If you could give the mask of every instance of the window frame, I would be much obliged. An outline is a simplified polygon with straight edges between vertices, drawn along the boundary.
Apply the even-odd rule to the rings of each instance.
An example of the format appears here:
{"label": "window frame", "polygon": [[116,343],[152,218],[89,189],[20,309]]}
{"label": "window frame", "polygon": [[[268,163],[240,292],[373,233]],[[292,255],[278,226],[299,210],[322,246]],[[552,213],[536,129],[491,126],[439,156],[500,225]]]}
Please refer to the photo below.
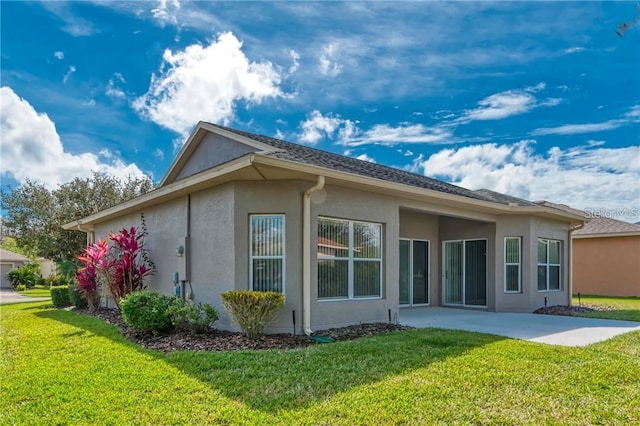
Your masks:
{"label": "window frame", "polygon": [[[281,259],[282,264],[281,268],[282,272],[281,293],[286,295],[286,218],[285,214],[249,214],[249,285],[249,289],[253,291],[266,291],[264,290],[256,290],[254,287],[254,260],[267,259]],[[282,219],[280,242],[282,249],[282,254],[278,256],[254,256],[253,251],[254,235],[253,218],[267,218],[269,217],[277,217]]]}
{"label": "window frame", "polygon": [[[504,238],[504,266],[503,270],[504,274],[504,293],[511,294],[517,294],[522,293],[522,237],[509,236]],[[517,290],[509,290],[507,281],[508,277],[507,271],[509,266],[518,266],[518,281]],[[518,263],[508,262],[507,245],[507,240],[514,240],[518,241]]]}
{"label": "window frame", "polygon": [[[563,290],[562,269],[562,240],[559,240],[539,237],[536,242],[536,256],[538,257],[537,262],[536,274],[538,278],[536,281],[537,292],[560,292]],[[550,288],[550,271],[551,267],[558,267],[558,288],[554,289]],[[551,263],[550,254],[550,243],[552,242],[558,244],[558,263]],[[546,262],[541,264],[538,253],[538,245],[541,241],[545,243],[546,249]],[[539,269],[542,265],[546,268],[545,286],[544,290],[539,288]]]}
{"label": "window frame", "polygon": [[[319,268],[316,274],[316,301],[321,302],[346,301],[365,300],[378,300],[383,298],[384,267],[383,263],[384,255],[384,228],[382,223],[338,218],[325,216],[318,216],[317,222],[318,226],[322,221],[330,221],[334,222],[347,223],[349,228],[348,243],[348,256],[335,257],[331,260],[343,261],[347,261],[347,297],[340,296],[336,297],[319,297],[319,280],[318,278]],[[354,224],[374,225],[379,228],[379,235],[380,243],[379,250],[380,254],[379,258],[363,258],[355,256],[354,243]],[[380,274],[379,281],[379,294],[375,296],[370,295],[364,296],[355,296],[355,271],[354,266],[357,261],[364,262],[378,262]],[[316,243],[316,265],[319,265],[320,261]],[[317,233],[316,238],[322,237]]]}

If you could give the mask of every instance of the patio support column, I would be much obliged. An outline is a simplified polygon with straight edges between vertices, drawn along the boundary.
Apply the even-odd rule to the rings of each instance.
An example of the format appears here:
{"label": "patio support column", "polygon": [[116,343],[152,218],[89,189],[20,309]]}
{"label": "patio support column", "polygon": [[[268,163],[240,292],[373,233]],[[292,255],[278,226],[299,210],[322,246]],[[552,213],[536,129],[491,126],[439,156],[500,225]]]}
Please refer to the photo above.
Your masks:
{"label": "patio support column", "polygon": [[311,236],[311,196],[314,192],[322,190],[325,184],[325,176],[317,176],[317,183],[306,191],[303,196],[303,273],[303,284],[302,288],[303,304],[303,329],[305,334],[309,336],[312,332],[311,327]]}

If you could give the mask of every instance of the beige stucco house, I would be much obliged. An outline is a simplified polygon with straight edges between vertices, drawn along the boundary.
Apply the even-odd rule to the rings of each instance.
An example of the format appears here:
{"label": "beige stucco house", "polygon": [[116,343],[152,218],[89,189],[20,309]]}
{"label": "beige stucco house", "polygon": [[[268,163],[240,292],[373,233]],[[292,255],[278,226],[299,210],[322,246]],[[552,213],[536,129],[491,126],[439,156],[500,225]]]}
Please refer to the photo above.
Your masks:
{"label": "beige stucco house", "polygon": [[[622,221],[600,215],[591,214],[588,222],[582,227],[572,232],[573,244],[573,294],[579,294],[631,297],[640,297],[640,225]],[[539,204],[576,213],[584,213],[564,205],[556,204],[544,201]]]}
{"label": "beige stucco house", "polygon": [[[64,226],[86,232],[89,240],[105,237],[108,232],[139,224],[143,212],[149,234],[145,241],[158,272],[146,283],[151,288],[167,294],[173,293],[175,273],[181,294],[215,305],[222,312],[220,293],[230,289],[279,290],[286,295],[286,307],[268,331],[292,332],[295,317],[297,333],[357,323],[395,320],[405,308],[444,306],[495,311],[530,312],[541,306],[570,303],[570,230],[581,223],[584,217],[486,190],[472,191],[420,175],[255,134],[199,122],[155,191]],[[232,329],[229,317],[223,316],[218,326]]]}

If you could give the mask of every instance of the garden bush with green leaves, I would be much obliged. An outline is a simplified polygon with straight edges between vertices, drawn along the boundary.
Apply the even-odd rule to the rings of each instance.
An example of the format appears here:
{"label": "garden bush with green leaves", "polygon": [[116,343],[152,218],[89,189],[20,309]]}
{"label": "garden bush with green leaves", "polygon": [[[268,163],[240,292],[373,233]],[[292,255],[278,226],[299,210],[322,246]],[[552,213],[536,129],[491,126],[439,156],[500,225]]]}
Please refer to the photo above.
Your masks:
{"label": "garden bush with green leaves", "polygon": [[149,331],[154,334],[171,329],[173,325],[168,310],[172,303],[174,298],[149,290],[143,290],[130,293],[120,301],[120,306],[123,318],[126,324],[137,329],[145,331]]}
{"label": "garden bush with green leaves", "polygon": [[69,286],[52,286],[50,289],[51,293],[51,297],[53,305],[57,308],[62,308],[67,307],[71,305],[69,294]]}
{"label": "garden bush with green leaves", "polygon": [[242,290],[240,291],[228,291],[221,294],[223,305],[234,321],[242,330],[248,338],[255,338],[258,334],[262,333],[266,326],[276,317],[278,313],[284,306],[285,301],[285,297],[282,293]]}
{"label": "garden bush with green leaves", "polygon": [[167,311],[174,327],[180,330],[197,333],[203,333],[207,331],[212,327],[214,322],[218,320],[218,314],[214,307],[205,303],[186,301],[184,299],[175,297]]}
{"label": "garden bush with green leaves", "polygon": [[7,277],[11,285],[14,290],[19,285],[23,285],[27,288],[31,288],[35,286],[40,278],[40,265],[36,262],[27,262],[24,266],[17,268],[13,269],[7,273]]}
{"label": "garden bush with green leaves", "polygon": [[70,303],[77,308],[83,309],[88,307],[88,301],[84,298],[80,292],[77,287],[77,283],[75,282],[68,286]]}

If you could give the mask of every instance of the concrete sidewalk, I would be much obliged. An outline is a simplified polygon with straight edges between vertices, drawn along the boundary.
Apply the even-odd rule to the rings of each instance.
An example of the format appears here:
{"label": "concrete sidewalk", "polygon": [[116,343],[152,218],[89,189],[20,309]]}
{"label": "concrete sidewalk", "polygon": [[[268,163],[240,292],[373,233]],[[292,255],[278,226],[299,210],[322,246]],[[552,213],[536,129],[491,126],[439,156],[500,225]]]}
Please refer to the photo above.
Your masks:
{"label": "concrete sidewalk", "polygon": [[12,289],[8,288],[0,288],[0,304],[10,304],[17,303],[30,302],[43,301],[50,300],[50,297],[30,297],[24,296],[16,292]]}
{"label": "concrete sidewalk", "polygon": [[434,307],[432,308],[413,308],[401,309],[399,315],[401,324],[419,328],[441,328],[480,332],[541,343],[566,346],[584,346],[603,341],[618,335],[633,331],[640,331],[640,322],[610,320],[562,316],[516,313],[500,313],[463,309]]}

